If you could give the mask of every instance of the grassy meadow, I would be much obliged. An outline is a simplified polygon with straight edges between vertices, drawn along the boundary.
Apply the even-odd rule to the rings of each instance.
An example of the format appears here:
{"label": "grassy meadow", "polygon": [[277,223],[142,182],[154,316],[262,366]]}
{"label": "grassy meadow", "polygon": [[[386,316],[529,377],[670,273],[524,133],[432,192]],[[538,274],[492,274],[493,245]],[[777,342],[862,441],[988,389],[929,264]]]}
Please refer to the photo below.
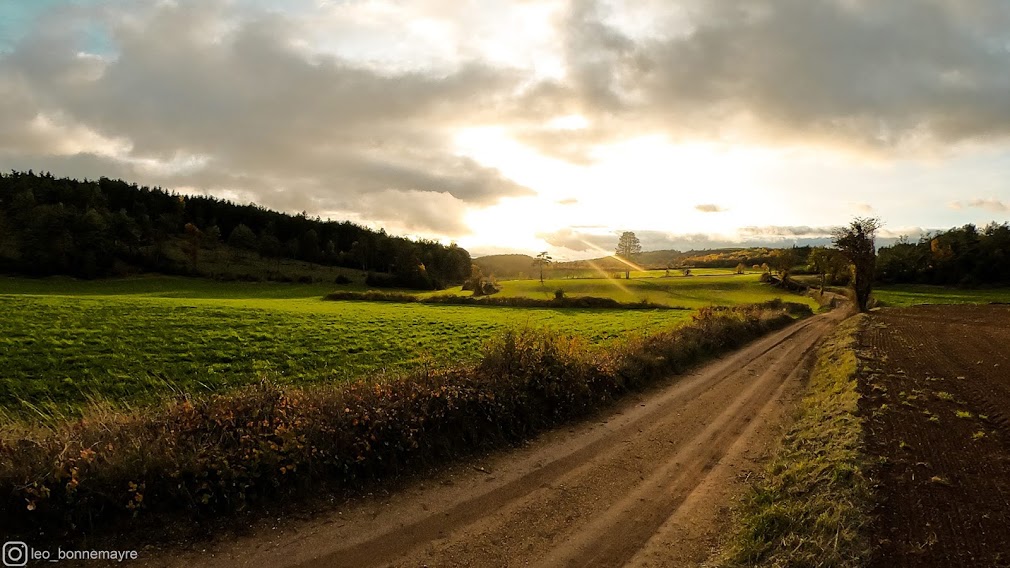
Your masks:
{"label": "grassy meadow", "polygon": [[[177,394],[201,394],[256,383],[265,378],[281,384],[353,380],[362,376],[463,363],[473,359],[487,340],[505,330],[519,328],[550,328],[577,335],[597,344],[676,327],[690,319],[694,310],[559,309],[401,304],[382,302],[324,302],[319,298],[335,289],[364,289],[323,283],[224,282],[176,277],[146,277],[129,279],[84,281],[65,278],[42,279],[0,278],[0,414],[15,417],[46,418],[77,414],[89,401],[108,401],[121,406],[141,404]],[[780,297],[817,307],[812,299],[785,293],[757,282],[758,275],[727,275],[647,277],[628,280],[598,279],[530,280],[503,281],[500,295],[551,298],[559,287],[570,296],[602,296],[625,302],[649,301],[688,308],[756,303]],[[458,288],[438,293],[462,293]]]}
{"label": "grassy meadow", "polygon": [[[613,298],[618,301],[631,303],[646,300],[654,303],[687,308],[697,308],[713,305],[739,305],[762,302],[778,298],[804,303],[816,309],[817,305],[812,299],[787,293],[759,282],[760,274],[735,275],[725,270],[710,269],[710,275],[698,275],[686,277],[674,273],[669,277],[662,276],[663,271],[650,271],[656,273],[650,276],[629,279],[594,278],[576,279],[546,279],[542,285],[539,280],[516,280],[500,281],[501,291],[495,296],[512,297],[553,298],[556,290],[561,289],[568,296],[593,296]],[[464,293],[457,287],[434,294],[459,294]]]}
{"label": "grassy meadow", "polygon": [[265,377],[283,384],[322,381],[344,381],[379,372],[461,363],[475,356],[485,340],[507,329],[527,327],[565,330],[596,342],[673,327],[690,319],[691,311],[665,310],[602,310],[495,308],[361,302],[322,302],[320,297],[335,287],[329,284],[223,283],[194,279],[158,277],[103,281],[0,279],[0,381],[0,411],[12,416],[44,416],[73,413],[89,400],[109,400],[124,404],[147,402],[174,393],[203,393],[254,383]]}
{"label": "grassy meadow", "polygon": [[873,296],[885,306],[898,307],[905,307],[920,304],[963,304],[1010,303],[1010,288],[966,289],[927,285],[894,285],[892,286],[881,286],[874,289]]}
{"label": "grassy meadow", "polygon": [[[575,269],[550,267],[545,270],[545,278],[561,280],[576,279],[599,279],[603,278],[624,279],[626,274],[623,270],[591,269]],[[668,270],[664,269],[653,269],[631,270],[630,275],[632,279],[666,277],[666,278],[683,277],[682,268],[672,268]],[[736,270],[724,268],[689,268],[692,276],[734,275]],[[526,278],[539,279],[534,267],[528,274]],[[744,273],[751,274],[760,274],[760,271],[747,268]]]}

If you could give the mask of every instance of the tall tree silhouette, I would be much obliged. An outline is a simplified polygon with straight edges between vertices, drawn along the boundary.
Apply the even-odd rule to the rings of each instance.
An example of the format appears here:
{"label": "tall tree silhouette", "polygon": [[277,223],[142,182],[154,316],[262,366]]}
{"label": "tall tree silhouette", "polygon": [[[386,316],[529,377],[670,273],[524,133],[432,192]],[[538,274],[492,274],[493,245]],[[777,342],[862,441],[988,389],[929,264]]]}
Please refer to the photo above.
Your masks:
{"label": "tall tree silhouette", "polygon": [[537,255],[534,259],[533,264],[539,268],[540,283],[543,284],[544,282],[544,268],[552,263],[552,257],[548,255],[548,251],[543,251]]}
{"label": "tall tree silhouette", "polygon": [[633,231],[624,231],[620,237],[616,250],[616,256],[625,261],[625,273],[626,279],[630,279],[630,264],[637,255],[641,253],[642,249],[640,241]]}
{"label": "tall tree silhouette", "polygon": [[881,224],[880,220],[875,218],[855,218],[848,226],[836,229],[833,234],[833,243],[851,263],[853,268],[853,289],[855,294],[857,306],[860,311],[866,311],[875,276],[876,255],[875,242],[876,231],[880,228]]}

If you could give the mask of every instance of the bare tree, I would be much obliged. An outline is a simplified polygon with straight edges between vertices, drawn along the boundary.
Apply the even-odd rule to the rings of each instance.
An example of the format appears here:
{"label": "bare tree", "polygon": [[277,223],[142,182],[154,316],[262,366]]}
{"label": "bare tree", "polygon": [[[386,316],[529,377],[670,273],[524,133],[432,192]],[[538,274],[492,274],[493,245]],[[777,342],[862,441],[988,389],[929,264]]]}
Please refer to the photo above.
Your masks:
{"label": "bare tree", "polygon": [[833,243],[849,261],[853,268],[853,289],[855,294],[857,306],[860,311],[866,311],[868,305],[875,273],[876,258],[875,239],[876,231],[883,225],[878,218],[861,218],[857,217],[848,226],[836,229],[833,233]]}
{"label": "bare tree", "polygon": [[[616,250],[616,256],[625,260],[627,264],[632,262],[634,257],[641,253],[642,249],[640,241],[637,237],[634,232],[624,231],[620,238]],[[625,269],[625,275],[626,279],[630,279],[630,267],[626,264]]]}
{"label": "bare tree", "polygon": [[553,259],[549,256],[548,251],[543,251],[537,255],[534,259],[533,264],[539,267],[540,283],[543,284],[544,282],[544,270],[545,266],[550,265]]}

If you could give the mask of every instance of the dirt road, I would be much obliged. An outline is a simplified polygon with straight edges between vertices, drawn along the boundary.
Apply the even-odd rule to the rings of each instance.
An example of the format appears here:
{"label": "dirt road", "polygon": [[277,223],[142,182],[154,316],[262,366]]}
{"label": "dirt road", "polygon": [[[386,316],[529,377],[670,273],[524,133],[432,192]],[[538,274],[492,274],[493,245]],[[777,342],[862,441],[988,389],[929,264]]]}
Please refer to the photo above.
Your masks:
{"label": "dirt road", "polygon": [[727,529],[729,507],[779,434],[819,340],[841,319],[840,309],[790,326],[639,397],[632,397],[614,410],[588,422],[545,435],[523,448],[472,461],[385,495],[357,501],[323,517],[256,528],[251,535],[196,551],[172,554],[173,558],[148,558],[148,564],[162,566],[280,567],[391,566],[699,566],[705,563]]}

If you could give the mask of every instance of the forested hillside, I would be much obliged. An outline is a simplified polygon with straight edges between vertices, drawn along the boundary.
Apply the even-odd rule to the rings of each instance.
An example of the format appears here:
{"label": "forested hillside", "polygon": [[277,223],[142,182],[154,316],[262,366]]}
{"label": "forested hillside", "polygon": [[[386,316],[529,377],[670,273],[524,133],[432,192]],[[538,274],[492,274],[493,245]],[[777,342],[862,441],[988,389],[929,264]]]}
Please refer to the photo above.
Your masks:
{"label": "forested hillside", "polygon": [[[351,268],[368,272],[370,285],[432,289],[462,282],[471,273],[470,253],[454,244],[446,246],[434,241],[414,241],[377,232],[355,224],[281,213],[252,204],[242,205],[210,196],[190,196],[105,178],[95,181],[60,178],[28,171],[0,175],[0,271],[36,275],[69,275],[88,278],[144,272],[213,276],[216,269],[242,254],[273,261],[290,260],[322,266]],[[267,278],[280,274],[268,271]]]}
{"label": "forested hillside", "polygon": [[537,271],[533,257],[525,254],[500,254],[474,258],[473,263],[479,267],[484,274],[491,275],[501,278],[523,278],[532,277]]}

